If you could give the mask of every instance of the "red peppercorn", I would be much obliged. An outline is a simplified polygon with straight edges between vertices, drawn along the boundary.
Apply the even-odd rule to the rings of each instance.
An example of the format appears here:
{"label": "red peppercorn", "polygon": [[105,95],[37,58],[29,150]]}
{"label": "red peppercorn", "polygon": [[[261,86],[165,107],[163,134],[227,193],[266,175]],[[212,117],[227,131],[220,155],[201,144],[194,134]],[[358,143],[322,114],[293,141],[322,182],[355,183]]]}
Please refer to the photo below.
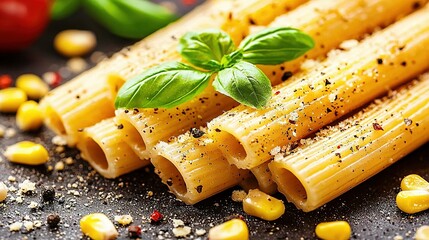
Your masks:
{"label": "red peppercorn", "polygon": [[12,79],[10,75],[4,74],[5,75],[0,75],[0,89],[4,89],[10,87],[12,84]]}
{"label": "red peppercorn", "polygon": [[280,91],[276,91],[275,94],[275,95],[279,95],[280,93]]}
{"label": "red peppercorn", "polygon": [[163,219],[163,215],[159,212],[160,211],[154,210],[150,217],[152,223],[157,223]]}
{"label": "red peppercorn", "polygon": [[131,238],[139,238],[141,235],[141,229],[140,227],[135,225],[132,225],[128,227],[128,236]]}

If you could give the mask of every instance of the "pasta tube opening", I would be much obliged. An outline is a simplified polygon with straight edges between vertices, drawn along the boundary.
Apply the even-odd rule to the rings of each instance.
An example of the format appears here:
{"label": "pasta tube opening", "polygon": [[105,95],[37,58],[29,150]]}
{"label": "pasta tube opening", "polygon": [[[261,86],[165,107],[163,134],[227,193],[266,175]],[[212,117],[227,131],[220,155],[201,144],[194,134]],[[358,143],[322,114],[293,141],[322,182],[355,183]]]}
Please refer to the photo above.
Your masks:
{"label": "pasta tube opening", "polygon": [[47,125],[57,134],[61,135],[65,135],[66,134],[66,130],[63,122],[59,114],[51,107],[47,107],[44,114],[45,120],[46,125]]}
{"label": "pasta tube opening", "polygon": [[186,183],[184,180],[182,175],[174,164],[165,158],[161,156],[157,157],[157,164],[155,172],[159,175],[163,182],[168,185],[169,189],[177,196],[180,198],[178,199],[183,199],[184,195],[188,192]]}
{"label": "pasta tube opening", "polygon": [[295,174],[288,170],[284,168],[277,168],[275,169],[271,168],[271,170],[276,179],[276,182],[279,187],[279,189],[282,189],[289,194],[287,196],[288,201],[296,203],[299,203],[296,205],[304,205],[307,200],[307,191],[302,182]]}
{"label": "pasta tube opening", "polygon": [[124,131],[124,135],[123,139],[140,159],[149,159],[148,155],[146,150],[147,150],[146,144],[142,136],[134,125],[127,121],[119,121],[122,122],[118,125],[122,125],[122,130]]}
{"label": "pasta tube opening", "polygon": [[104,170],[108,169],[108,162],[106,156],[104,152],[97,142],[90,138],[85,138],[83,141],[84,148],[88,149],[86,150],[87,153],[92,162],[93,167],[97,169],[99,168]]}
{"label": "pasta tube opening", "polygon": [[220,143],[218,147],[224,152],[228,152],[228,161],[235,164],[237,162],[244,160],[247,156],[247,152],[245,148],[238,138],[229,132],[220,130],[221,131],[217,131],[216,130],[217,134],[212,136],[214,140]]}

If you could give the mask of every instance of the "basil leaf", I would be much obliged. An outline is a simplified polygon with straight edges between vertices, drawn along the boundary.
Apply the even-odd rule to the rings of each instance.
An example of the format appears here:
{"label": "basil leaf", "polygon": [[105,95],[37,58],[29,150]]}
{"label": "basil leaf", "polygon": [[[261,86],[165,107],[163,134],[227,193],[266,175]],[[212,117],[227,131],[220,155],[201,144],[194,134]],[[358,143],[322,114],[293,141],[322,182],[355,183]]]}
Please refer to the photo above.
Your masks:
{"label": "basil leaf", "polygon": [[235,46],[231,39],[229,35],[224,32],[217,30],[207,30],[200,32],[189,32],[182,36],[179,43],[178,50],[182,57],[194,65],[203,69],[215,71],[220,69],[222,57],[227,54],[231,53],[235,50]]}
{"label": "basil leaf", "polygon": [[238,48],[243,52],[243,60],[250,62],[254,64],[274,65],[295,59],[301,56],[306,52],[314,47],[315,43],[311,37],[297,29],[286,27],[282,27],[278,28],[269,28],[255,34],[250,35],[243,40]]}
{"label": "basil leaf", "polygon": [[210,79],[211,73],[203,72],[197,70],[189,66],[179,62],[172,62],[162,64],[158,66],[147,70],[140,75],[129,80],[122,86],[117,95],[115,102],[115,108],[169,108],[174,107],[191,99],[203,91],[208,84]]}
{"label": "basil leaf", "polygon": [[221,70],[216,77],[213,83],[214,88],[218,91],[232,98],[242,104],[256,108],[261,108],[265,106],[272,94],[270,81],[264,73],[254,65],[248,62],[240,61],[231,67]]}

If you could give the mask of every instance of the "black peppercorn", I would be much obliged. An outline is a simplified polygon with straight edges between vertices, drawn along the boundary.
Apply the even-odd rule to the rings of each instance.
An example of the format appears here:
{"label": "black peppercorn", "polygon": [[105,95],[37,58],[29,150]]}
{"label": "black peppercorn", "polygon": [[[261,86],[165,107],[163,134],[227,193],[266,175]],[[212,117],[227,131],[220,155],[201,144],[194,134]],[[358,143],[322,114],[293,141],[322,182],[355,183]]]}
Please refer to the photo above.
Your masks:
{"label": "black peppercorn", "polygon": [[61,220],[59,215],[55,214],[52,214],[48,215],[47,219],[47,223],[50,229],[51,228],[56,228],[58,225],[60,221]]}
{"label": "black peppercorn", "polygon": [[42,202],[50,202],[54,201],[55,197],[55,190],[52,188],[45,187],[42,193]]}

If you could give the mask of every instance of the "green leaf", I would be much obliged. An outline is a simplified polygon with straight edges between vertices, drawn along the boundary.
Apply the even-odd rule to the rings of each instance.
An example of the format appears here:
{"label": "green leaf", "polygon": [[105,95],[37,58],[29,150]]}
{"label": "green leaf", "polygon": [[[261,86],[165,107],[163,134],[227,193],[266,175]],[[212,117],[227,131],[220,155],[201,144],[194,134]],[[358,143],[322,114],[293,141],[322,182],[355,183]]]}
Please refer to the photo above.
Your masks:
{"label": "green leaf", "polygon": [[260,109],[266,105],[272,94],[270,81],[264,73],[254,65],[244,61],[240,61],[231,67],[221,70],[216,77],[213,83],[214,88],[218,91],[232,98],[242,104]]}
{"label": "green leaf", "polygon": [[254,64],[275,65],[298,58],[314,47],[315,44],[313,38],[297,29],[286,27],[281,27],[277,28],[269,28],[261,31],[255,34],[250,35],[243,40],[238,48],[243,52],[243,60],[250,62]]}
{"label": "green leaf", "polygon": [[179,62],[172,62],[162,64],[158,66],[147,70],[140,75],[129,80],[123,85],[119,91],[115,101],[115,108],[169,108],[174,107],[191,99],[203,91],[208,84],[210,79],[211,73],[203,72],[197,70],[189,66]]}
{"label": "green leaf", "polygon": [[112,33],[121,37],[133,39],[140,39],[152,33],[177,19],[178,17],[165,7],[156,4],[150,1],[138,0],[82,0],[82,5],[89,15]]}
{"label": "green leaf", "polygon": [[182,57],[191,63],[196,66],[207,70],[216,71],[220,69],[223,56],[229,54],[235,50],[235,46],[232,40],[229,35],[222,31],[218,30],[206,30],[201,32],[189,32],[182,36],[179,43],[178,50]]}

